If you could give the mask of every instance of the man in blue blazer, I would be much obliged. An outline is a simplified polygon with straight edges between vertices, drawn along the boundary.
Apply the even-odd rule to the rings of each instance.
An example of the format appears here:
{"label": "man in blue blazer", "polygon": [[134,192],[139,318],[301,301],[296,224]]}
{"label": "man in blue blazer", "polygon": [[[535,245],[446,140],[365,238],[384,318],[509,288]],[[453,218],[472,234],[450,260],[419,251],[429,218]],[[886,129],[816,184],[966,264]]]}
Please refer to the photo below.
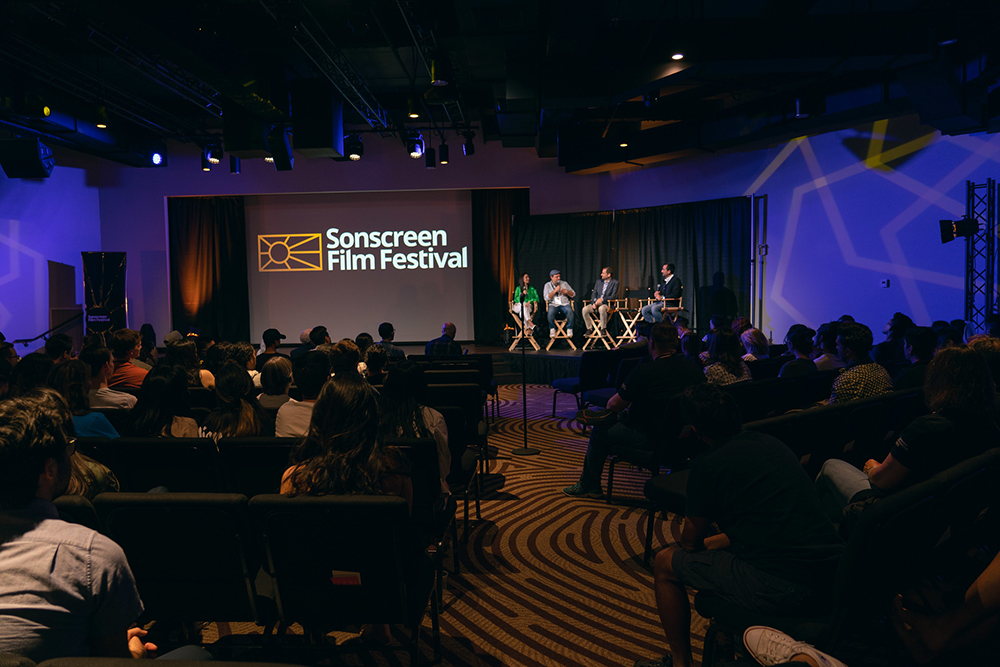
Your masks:
{"label": "man in blue blazer", "polygon": [[673,307],[677,306],[681,297],[683,286],[679,278],[674,273],[674,263],[665,263],[660,270],[664,281],[658,286],[654,296],[655,302],[642,308],[641,315],[646,322],[655,323],[661,322],[664,318],[666,307]]}
{"label": "man in blue blazer", "polygon": [[599,315],[599,327],[602,332],[606,330],[609,309],[608,302],[617,298],[620,282],[612,277],[612,271],[610,267],[604,267],[601,272],[600,278],[595,284],[591,298],[591,303],[584,307],[582,312],[585,325],[588,333],[592,330],[591,319],[596,309]]}

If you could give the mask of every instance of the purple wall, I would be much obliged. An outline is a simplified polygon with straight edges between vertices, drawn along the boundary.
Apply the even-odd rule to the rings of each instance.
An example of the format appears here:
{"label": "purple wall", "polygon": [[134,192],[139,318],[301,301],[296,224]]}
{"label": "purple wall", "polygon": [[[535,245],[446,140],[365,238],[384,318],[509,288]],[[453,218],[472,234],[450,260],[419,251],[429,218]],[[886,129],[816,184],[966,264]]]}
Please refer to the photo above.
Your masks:
{"label": "purple wall", "polygon": [[79,157],[57,154],[58,163],[71,165],[56,167],[49,179],[8,179],[0,173],[0,329],[9,340],[33,337],[49,329],[48,260],[76,267],[76,302],[83,304],[83,291],[81,251],[101,251],[101,233],[99,211],[99,191],[94,173],[87,170],[95,163]]}
{"label": "purple wall", "polygon": [[463,157],[460,143],[451,144],[452,163],[428,171],[421,160],[411,160],[399,141],[366,135],[364,159],[356,163],[296,158],[294,171],[278,173],[262,160],[243,160],[241,175],[229,174],[228,157],[210,173],[200,171],[200,155],[190,146],[172,145],[167,169],[133,169],[106,162],[101,164],[100,217],[103,250],[128,252],[129,324],[136,329],[144,322],[152,323],[159,337],[169,330],[169,309],[165,221],[165,201],[168,196],[199,195],[464,189],[499,187],[531,187],[531,211],[536,214],[593,210],[598,207],[598,176],[567,176],[553,159],[538,159],[533,149],[503,149],[498,142],[476,146],[475,156]]}
{"label": "purple wall", "polygon": [[[657,205],[750,194],[768,195],[768,243],[765,332],[773,331],[775,340],[781,340],[790,325],[799,321],[812,327],[848,313],[872,328],[878,342],[883,325],[896,310],[908,314],[919,324],[964,317],[964,240],[941,245],[937,221],[960,218],[965,213],[966,179],[977,183],[1000,176],[1000,135],[945,137],[911,119],[900,119],[794,141],[771,149],[702,158],[685,163],[600,177],[600,207],[604,209]],[[891,282],[887,289],[879,284],[886,278]]]}

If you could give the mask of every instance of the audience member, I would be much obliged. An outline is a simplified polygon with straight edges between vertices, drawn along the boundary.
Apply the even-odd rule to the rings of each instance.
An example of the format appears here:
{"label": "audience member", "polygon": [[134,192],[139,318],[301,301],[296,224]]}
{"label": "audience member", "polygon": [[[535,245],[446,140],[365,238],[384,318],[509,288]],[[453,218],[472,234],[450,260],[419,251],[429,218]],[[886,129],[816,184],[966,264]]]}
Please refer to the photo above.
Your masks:
{"label": "audience member", "polygon": [[222,364],[217,375],[215,388],[218,404],[218,408],[207,416],[199,430],[200,437],[209,437],[216,441],[224,437],[272,437],[274,433],[274,423],[257,401],[252,380],[244,368],[234,361],[227,361]]}
{"label": "audience member", "polygon": [[0,400],[6,399],[9,391],[10,383],[10,376],[13,370],[7,363],[0,362]]}
{"label": "audience member", "polygon": [[829,404],[842,403],[877,396],[892,391],[892,381],[885,369],[871,359],[869,355],[873,340],[872,332],[867,326],[854,322],[844,322],[839,326],[837,338],[837,348],[840,358],[847,363],[847,367],[834,381]]}
{"label": "audience member", "polygon": [[113,409],[131,409],[135,405],[136,397],[130,394],[113,390],[108,387],[108,381],[113,371],[113,359],[111,351],[106,347],[84,347],[79,356],[80,361],[88,364],[91,370],[91,386],[89,390],[89,396],[90,407],[94,409],[108,408]]}
{"label": "audience member", "polygon": [[13,344],[6,342],[0,344],[0,363],[5,363],[12,369],[18,362],[20,358]]}
{"label": "audience member", "polygon": [[838,322],[842,323],[851,322],[851,323],[855,322],[855,318],[852,316],[848,314],[844,314],[838,318]]}
{"label": "audience member", "polygon": [[690,328],[690,320],[686,317],[680,316],[674,317],[674,324],[678,330],[679,336],[682,338],[691,331]]}
{"label": "audience member", "polygon": [[985,333],[994,338],[1000,338],[1000,315],[994,314],[986,317],[985,322]]}
{"label": "audience member", "polygon": [[708,347],[704,374],[708,382],[721,385],[725,385],[750,381],[751,377],[749,369],[741,357],[743,350],[735,333],[730,327],[714,328],[708,335]]}
{"label": "audience member", "polygon": [[281,341],[287,337],[274,328],[269,328],[262,333],[262,342],[263,350],[257,355],[256,360],[255,368],[262,371],[264,366],[270,359],[280,357],[291,359],[288,355],[281,354],[278,350]]}
{"label": "audience member", "polygon": [[279,408],[276,420],[276,436],[281,437],[297,437],[306,435],[314,406],[324,385],[330,377],[330,360],[328,355],[314,349],[294,359],[292,363],[294,384],[301,393],[302,400],[290,399]]}
{"label": "audience member", "polygon": [[383,346],[373,345],[368,348],[365,357],[365,376],[371,385],[379,385],[383,384],[388,363],[388,354]]}
{"label": "audience member", "polygon": [[185,338],[179,331],[175,330],[171,330],[164,338],[164,346],[169,346],[178,342],[185,340]]}
{"label": "audience member", "polygon": [[311,328],[303,330],[300,334],[300,345],[292,350],[290,353],[290,359],[294,360],[303,354],[314,349],[317,346],[313,344],[310,337],[312,330]]}
{"label": "audience member", "polygon": [[813,339],[817,332],[807,327],[790,332],[787,338],[787,343],[794,359],[783,364],[777,376],[782,378],[802,376],[817,373],[817,364],[811,358],[813,351]]}
{"label": "audience member", "polygon": [[458,355],[462,354],[462,348],[454,339],[457,332],[456,327],[453,323],[447,322],[442,327],[442,334],[439,338],[432,340],[426,344],[424,354],[428,356],[435,355]]}
{"label": "audience member", "polygon": [[74,344],[72,338],[65,334],[53,334],[46,342],[44,348],[45,354],[57,364],[64,362],[74,357],[73,350]]}
{"label": "audience member", "polygon": [[145,322],[140,328],[141,343],[140,352],[137,359],[132,362],[142,369],[149,370],[157,363],[158,357],[158,352],[155,331],[151,324]]}
{"label": "audience member", "polygon": [[839,330],[840,322],[835,321],[819,325],[815,339],[814,363],[819,371],[831,370],[846,367],[846,363],[840,358],[837,349],[836,341]]}
{"label": "audience member", "polygon": [[246,342],[241,341],[233,344],[231,350],[231,360],[235,362],[245,369],[252,381],[253,386],[259,390],[261,389],[261,384],[260,373],[256,365],[257,358],[253,346]]}
{"label": "audience member", "polygon": [[90,348],[107,347],[106,336],[100,332],[91,332],[84,337],[81,352]]}
{"label": "audience member", "polygon": [[451,468],[451,455],[448,442],[448,431],[444,418],[440,412],[424,405],[427,386],[423,370],[416,362],[404,361],[398,364],[388,373],[381,393],[379,438],[434,438],[437,448],[442,492],[449,492],[446,480]]}
{"label": "audience member", "polygon": [[354,342],[358,347],[361,357],[363,360],[367,350],[374,342],[374,338],[370,333],[362,332],[357,335]]}
{"label": "audience member", "polygon": [[123,550],[111,540],[88,528],[59,520],[59,512],[51,502],[66,491],[71,479],[71,457],[74,451],[69,410],[52,408],[52,398],[37,394],[0,403],[0,582],[0,652],[20,655],[37,662],[65,656],[143,657],[157,648],[142,641],[145,630],[128,628],[144,610]]}
{"label": "audience member", "polygon": [[400,360],[405,358],[405,354],[402,349],[394,345],[393,342],[395,335],[395,331],[394,327],[391,323],[385,322],[378,326],[378,333],[381,337],[381,341],[377,344],[385,349],[390,360]]}
{"label": "audience member", "polygon": [[198,426],[194,419],[190,417],[190,396],[188,388],[188,375],[182,367],[159,363],[145,378],[140,389],[137,402],[130,412],[131,424],[131,435],[138,437],[165,437],[188,438],[198,437]]}
{"label": "audience member", "polygon": [[941,331],[939,330],[950,328],[949,322],[944,320],[936,320],[932,323],[931,328],[936,332]]}
{"label": "audience member", "polygon": [[741,337],[744,332],[752,328],[752,325],[749,319],[745,317],[736,317],[733,321],[731,326],[734,332]]}
{"label": "audience member", "polygon": [[683,335],[680,341],[682,355],[687,359],[695,363],[700,369],[704,366],[701,357],[702,351],[702,340],[692,332],[688,332],[687,334]]}
{"label": "audience member", "polygon": [[950,327],[938,331],[938,337],[937,341],[936,352],[951,347],[961,347],[964,343],[961,331]]}
{"label": "audience member", "polygon": [[48,377],[47,384],[63,398],[72,413],[72,419],[75,435],[79,437],[95,437],[118,438],[119,434],[104,415],[99,412],[90,412],[89,394],[91,386],[91,376],[90,367],[85,363],[77,359],[70,359],[54,366]]}
{"label": "audience member", "polygon": [[746,354],[741,355],[742,360],[747,362],[761,360],[765,360],[769,358],[769,342],[762,332],[758,329],[750,327],[744,330],[741,334],[737,334]]}
{"label": "audience member", "polygon": [[114,370],[108,382],[110,388],[137,389],[141,386],[148,371],[137,367],[132,361],[138,356],[141,348],[141,338],[138,332],[130,329],[119,329],[112,334],[109,343],[114,359]]}
{"label": "audience member", "polygon": [[266,409],[277,410],[290,399],[288,392],[292,382],[292,363],[287,357],[279,356],[271,359],[264,364],[261,373],[262,386],[264,391],[257,398],[261,406]]}
{"label": "audience member", "polygon": [[[636,667],[692,667],[693,662],[690,639],[691,607],[686,587],[712,593],[755,614],[793,616],[811,608],[821,609],[831,593],[833,576],[844,547],[832,524],[824,517],[816,491],[795,454],[775,438],[751,431],[742,431],[740,412],[733,398],[715,385],[688,388],[683,399],[686,422],[708,451],[693,461],[687,486],[685,516],[679,530],[678,544],[657,553],[654,568],[654,586],[659,614],[671,652],[661,660],[637,661]],[[709,537],[711,524],[716,523],[722,534]]]}
{"label": "audience member", "polygon": [[214,375],[225,361],[234,361],[238,355],[234,344],[227,341],[219,341],[205,352],[203,360],[203,367]]}
{"label": "audience member", "polygon": [[990,371],[983,357],[972,349],[964,347],[943,350],[934,357],[927,369],[924,387],[924,400],[931,413],[917,418],[907,426],[883,461],[868,460],[861,471],[845,461],[832,459],[825,463],[816,481],[828,516],[839,523],[844,507],[860,498],[857,494],[880,495],[892,493],[924,480],[995,445],[1000,437],[1000,432],[993,420],[995,389]]}
{"label": "audience member", "polygon": [[991,371],[991,375],[995,383],[1000,382],[1000,338],[984,334],[980,334],[969,338],[968,346],[976,351],[983,357]]}
{"label": "audience member", "polygon": [[[603,470],[610,448],[615,446],[646,450],[662,447],[664,438],[676,426],[668,409],[670,400],[689,386],[704,382],[705,378],[698,366],[677,353],[679,342],[676,328],[670,323],[662,322],[652,327],[648,348],[652,362],[640,364],[628,376],[617,393],[608,400],[607,408],[620,416],[628,407],[628,413],[612,424],[595,424],[590,437],[581,475],[577,483],[563,490],[566,495],[577,497],[600,497]],[[729,333],[735,341],[735,335],[730,328]]]}
{"label": "audience member", "polygon": [[214,388],[215,379],[211,372],[201,367],[195,342],[191,340],[184,340],[167,345],[166,352],[164,356],[163,364],[177,366],[184,370],[187,380],[187,385],[195,387]]}
{"label": "audience member", "polygon": [[53,361],[42,352],[34,352],[23,357],[11,371],[9,384],[8,397],[13,398],[22,396],[39,387],[45,386],[47,378],[54,365]]}
{"label": "audience member", "polygon": [[914,327],[908,328],[903,337],[903,352],[910,365],[900,370],[896,375],[893,381],[893,388],[897,390],[922,387],[927,367],[934,355],[937,337],[933,329],[926,327]]}
{"label": "audience member", "polygon": [[886,340],[875,346],[874,353],[874,361],[884,367],[889,368],[896,364],[907,361],[904,349],[904,336],[907,330],[915,325],[909,317],[902,313],[896,312],[883,328],[883,332],[886,336]]}

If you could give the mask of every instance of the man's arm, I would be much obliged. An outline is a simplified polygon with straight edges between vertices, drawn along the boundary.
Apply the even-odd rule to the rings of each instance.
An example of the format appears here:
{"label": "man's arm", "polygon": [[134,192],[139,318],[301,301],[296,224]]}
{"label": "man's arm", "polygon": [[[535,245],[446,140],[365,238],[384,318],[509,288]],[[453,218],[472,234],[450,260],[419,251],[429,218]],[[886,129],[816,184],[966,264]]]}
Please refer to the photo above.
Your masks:
{"label": "man's arm", "polygon": [[692,517],[686,516],[681,529],[680,542],[680,546],[686,551],[700,551],[705,549],[705,539],[708,535],[709,531],[709,519],[702,517]]}
{"label": "man's arm", "polygon": [[910,470],[897,461],[890,452],[882,463],[876,461],[871,458],[865,465],[863,470],[868,476],[872,484],[884,491],[892,490],[900,485],[909,473]]}
{"label": "man's arm", "polygon": [[564,281],[560,283],[560,287],[565,295],[570,298],[575,298],[575,292],[571,286]]}
{"label": "man's arm", "polygon": [[630,401],[625,400],[617,393],[609,399],[606,407],[616,413],[621,413],[630,406]]}
{"label": "man's arm", "polygon": [[605,299],[608,301],[616,299],[618,294],[619,285],[619,281],[615,279],[612,279],[609,281],[607,293]]}
{"label": "man's arm", "polygon": [[92,647],[95,655],[103,657],[130,657],[139,659],[155,657],[156,645],[141,640],[148,632],[140,628],[131,628],[126,630],[123,638],[123,633],[119,632],[97,639]]}

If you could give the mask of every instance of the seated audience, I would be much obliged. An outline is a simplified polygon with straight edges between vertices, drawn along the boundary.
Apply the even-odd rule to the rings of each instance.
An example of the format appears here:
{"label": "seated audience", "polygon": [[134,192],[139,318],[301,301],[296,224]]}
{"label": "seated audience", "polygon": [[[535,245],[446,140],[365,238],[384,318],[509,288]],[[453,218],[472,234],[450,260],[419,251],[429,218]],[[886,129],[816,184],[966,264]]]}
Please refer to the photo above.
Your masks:
{"label": "seated audience", "polygon": [[256,366],[256,358],[255,351],[252,345],[246,342],[241,341],[233,344],[230,353],[231,360],[235,362],[245,369],[252,381],[253,386],[259,390],[261,389],[261,384],[260,373]]}
{"label": "seated audience", "polygon": [[142,384],[148,370],[139,368],[131,362],[139,355],[141,347],[141,337],[138,332],[130,329],[119,329],[110,336],[109,346],[114,356],[114,370],[108,382],[109,387],[115,389],[138,389]]}
{"label": "seated audience", "polygon": [[937,337],[933,329],[926,327],[910,327],[903,336],[903,352],[910,365],[900,370],[896,375],[893,381],[893,388],[897,390],[922,387],[927,367],[934,355]]}
{"label": "seated audience", "polygon": [[358,373],[358,365],[360,361],[360,354],[357,345],[350,338],[346,338],[331,346],[321,346],[330,358],[331,366],[331,371],[333,374],[344,373]]}
{"label": "seated audience", "polygon": [[53,361],[42,352],[34,352],[22,358],[12,370],[10,376],[8,394],[9,399],[25,395],[36,388],[45,386],[49,374],[54,366]]}
{"label": "seated audience", "polygon": [[218,408],[207,416],[199,431],[200,437],[209,437],[218,442],[220,438],[237,437],[272,437],[274,433],[274,423],[257,401],[252,380],[244,368],[234,361],[227,361],[220,367],[217,375],[215,388],[218,404]]}
{"label": "seated audience", "polygon": [[741,336],[744,332],[752,328],[752,325],[749,319],[745,317],[738,317],[733,320],[731,327],[737,336]]}
{"label": "seated audience", "polygon": [[262,387],[265,391],[256,397],[261,406],[266,409],[276,410],[290,399],[288,394],[292,381],[292,362],[286,357],[274,357],[264,364],[261,373]]}
{"label": "seated audience", "polygon": [[395,335],[395,331],[394,327],[391,323],[385,322],[379,325],[378,330],[381,340],[377,344],[385,349],[388,355],[391,360],[401,360],[406,356],[402,349],[394,345],[393,342]]}
{"label": "seated audience", "polygon": [[362,360],[367,350],[374,342],[374,338],[370,333],[362,332],[355,337],[355,343],[358,347]]}
{"label": "seated audience", "polygon": [[846,367],[846,363],[840,358],[836,342],[841,322],[836,321],[821,324],[816,332],[814,355],[813,361],[819,371],[831,370]]}
{"label": "seated audience", "polygon": [[158,350],[156,344],[156,338],[155,331],[151,324],[145,323],[140,327],[141,345],[140,352],[137,359],[132,362],[139,367],[149,370],[157,363],[158,357]]}
{"label": "seated audience", "polygon": [[423,404],[427,388],[423,370],[417,363],[403,360],[388,373],[380,398],[380,421],[379,438],[432,438],[436,440],[442,490],[445,494],[449,491],[446,480],[451,468],[451,455],[449,447],[447,426],[440,412]]}
{"label": "seated audience", "polygon": [[678,330],[678,335],[682,338],[687,334],[691,332],[690,327],[690,320],[687,318],[682,316],[678,316],[674,318],[674,324]]}
{"label": "seated audience", "polygon": [[302,400],[290,399],[279,408],[276,420],[276,437],[297,437],[306,435],[314,406],[324,385],[330,376],[330,358],[321,351],[313,350],[294,358],[292,364],[293,368],[292,373],[295,386],[301,392]]}
{"label": "seated audience", "polygon": [[257,355],[256,360],[255,368],[263,372],[264,365],[272,358],[279,358],[291,359],[288,355],[281,354],[278,350],[281,341],[287,337],[274,328],[269,328],[262,333],[262,342],[263,350]]}
{"label": "seated audience", "polygon": [[12,369],[18,362],[20,358],[14,345],[8,342],[0,343],[0,364],[5,364]]}
{"label": "seated audience", "polygon": [[290,353],[290,357],[293,361],[304,353],[315,349],[316,345],[313,344],[310,337],[312,330],[311,328],[303,330],[300,334],[300,346],[293,349]]}
{"label": "seated audience", "polygon": [[192,438],[199,437],[198,426],[194,419],[190,417],[190,396],[188,388],[188,375],[182,367],[159,363],[145,378],[140,389],[137,402],[130,412],[131,427],[130,434],[137,437],[163,437]]}
{"label": "seated audience", "polygon": [[744,330],[741,334],[737,334],[745,352],[741,357],[743,361],[751,361],[764,360],[769,358],[769,343],[767,339],[761,331],[755,328],[749,328]]}
{"label": "seated audience", "polygon": [[157,648],[142,641],[145,630],[130,627],[143,610],[133,577],[121,548],[108,538],[88,528],[60,520],[52,500],[66,492],[71,479],[71,459],[75,449],[71,435],[71,417],[67,407],[53,408],[53,397],[40,393],[0,403],[0,581],[0,652],[23,656],[35,662],[61,657],[87,656],[143,658]]}
{"label": "seated audience", "polygon": [[388,363],[388,354],[383,346],[375,345],[371,345],[366,352],[365,357],[365,376],[369,383],[375,385],[379,385],[383,384]]}
{"label": "seated audience", "polygon": [[73,350],[74,345],[71,337],[65,334],[53,334],[46,342],[44,348],[45,353],[56,365],[74,357]]}
{"label": "seated audience", "polygon": [[91,332],[84,337],[81,352],[84,350],[95,347],[107,347],[106,337],[105,337],[104,333],[98,332]]}
{"label": "seated audience", "polygon": [[849,322],[855,322],[855,318],[852,316],[848,314],[844,314],[838,318],[838,322],[842,323]]}
{"label": "seated audience", "polygon": [[72,419],[75,435],[79,437],[99,437],[116,438],[120,435],[104,415],[99,412],[90,412],[89,393],[91,385],[91,376],[90,367],[85,363],[77,359],[71,359],[57,364],[50,373],[47,382],[48,386],[60,394],[72,413]]}
{"label": "seated audience", "polygon": [[907,361],[904,351],[904,336],[907,330],[915,325],[909,317],[897,311],[884,327],[883,332],[886,336],[886,340],[875,346],[873,357],[875,362],[887,368],[899,363]]}
{"label": "seated audience", "polygon": [[[579,482],[562,490],[566,495],[577,497],[600,497],[604,464],[611,448],[617,446],[645,450],[652,450],[662,445],[665,433],[676,425],[668,408],[671,399],[692,385],[705,382],[705,378],[696,364],[678,354],[679,341],[676,328],[668,322],[661,322],[652,327],[648,348],[652,361],[640,364],[628,376],[617,393],[608,400],[607,408],[620,415],[628,409],[616,422],[595,425],[592,430]],[[730,328],[728,332],[735,342],[735,335]]]}
{"label": "seated audience", "polygon": [[442,335],[426,344],[424,354],[428,356],[435,355],[458,355],[462,354],[462,348],[454,339],[457,332],[456,326],[453,323],[447,322],[442,327]]}
{"label": "seated audience", "polygon": [[969,348],[951,348],[938,353],[928,366],[924,387],[924,400],[931,413],[917,418],[905,429],[883,461],[868,460],[861,471],[843,460],[831,459],[825,463],[816,481],[828,516],[839,523],[844,507],[860,498],[857,494],[882,495],[895,492],[925,480],[996,445],[1000,436],[1000,432],[994,422],[994,385],[988,366],[980,354]]}
{"label": "seated audience", "polygon": [[[983,357],[990,369],[995,385],[1000,377],[1000,338],[995,337],[984,334],[981,334],[970,337],[968,346],[976,351]],[[1000,420],[1000,386],[995,396],[995,404],[997,407],[995,413],[995,418]]]}
{"label": "seated audience", "polygon": [[702,340],[692,332],[689,332],[682,336],[680,342],[682,355],[687,359],[697,364],[700,369],[704,365],[701,356],[703,352],[702,347]]}
{"label": "seated audience", "polygon": [[871,398],[892,391],[892,381],[885,369],[870,358],[869,353],[872,347],[873,337],[871,331],[867,326],[854,322],[844,322],[839,326],[837,338],[837,347],[839,355],[847,364],[846,369],[834,380],[831,396],[827,402],[831,404],[847,402],[867,398]]}
{"label": "seated audience", "polygon": [[964,343],[961,331],[950,327],[939,331],[937,341],[936,352],[951,347],[961,347]]}
{"label": "seated audience", "polygon": [[201,367],[196,344],[193,340],[183,340],[175,343],[168,344],[164,357],[163,364],[176,366],[182,368],[186,374],[188,386],[210,388],[214,387],[214,377],[210,371]]}
{"label": "seated audience", "polygon": [[[714,594],[755,614],[793,616],[811,608],[821,609],[832,593],[833,576],[844,548],[832,524],[824,516],[815,490],[795,454],[776,438],[742,429],[740,412],[733,398],[715,385],[690,387],[683,397],[685,421],[708,450],[693,461],[687,486],[685,516],[679,530],[678,544],[657,553],[654,568],[654,584],[657,606],[671,654],[661,659],[637,662],[635,667],[690,667],[694,664],[690,642],[691,616],[687,587]],[[710,537],[710,526],[715,523],[722,534]]]}
{"label": "seated audience", "polygon": [[731,328],[725,327],[712,330],[708,335],[708,344],[706,362],[704,373],[708,382],[721,385],[725,385],[751,381],[751,375],[748,367],[741,357],[743,350],[737,337]]}
{"label": "seated audience", "polygon": [[80,361],[88,364],[91,370],[91,386],[89,392],[90,408],[95,409],[105,408],[130,410],[136,403],[136,397],[130,394],[113,390],[108,387],[108,381],[114,369],[112,353],[108,348],[94,346],[84,348],[79,355]]}
{"label": "seated audience", "polygon": [[778,377],[782,378],[803,376],[818,372],[816,364],[812,359],[813,347],[813,338],[817,333],[808,327],[803,328],[790,332],[786,340],[790,350],[795,358],[783,364],[779,370]]}

